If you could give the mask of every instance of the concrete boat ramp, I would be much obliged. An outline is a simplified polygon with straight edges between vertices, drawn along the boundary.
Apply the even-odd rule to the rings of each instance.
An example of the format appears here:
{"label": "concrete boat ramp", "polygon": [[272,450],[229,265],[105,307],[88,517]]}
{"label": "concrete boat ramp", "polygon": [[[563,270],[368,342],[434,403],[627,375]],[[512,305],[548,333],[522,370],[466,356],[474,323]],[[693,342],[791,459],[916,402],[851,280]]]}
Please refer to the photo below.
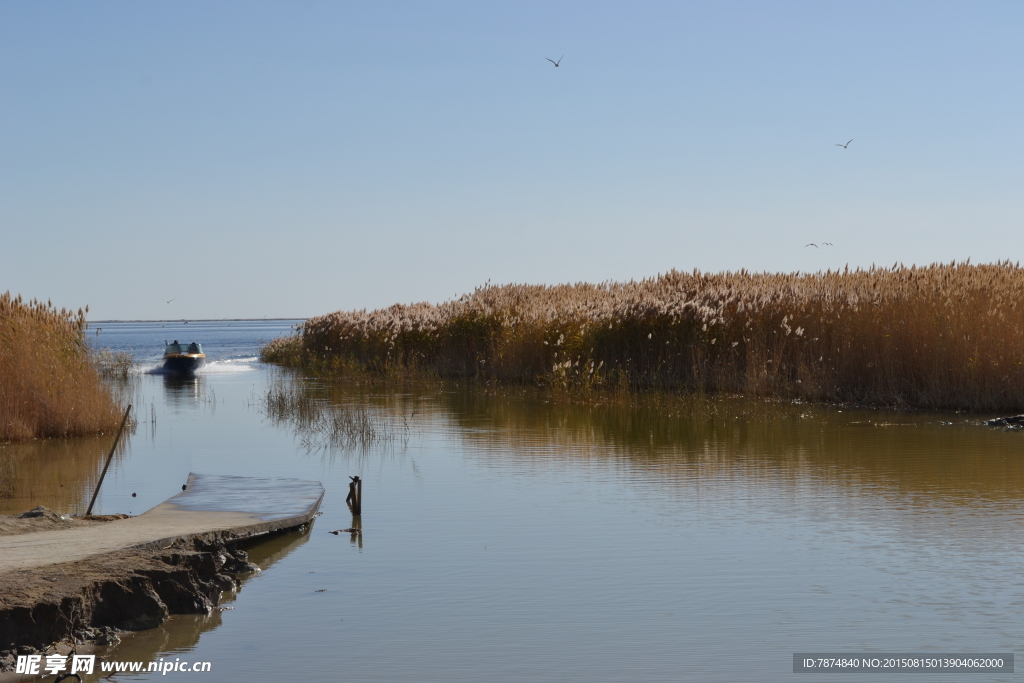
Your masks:
{"label": "concrete boat ramp", "polygon": [[258,569],[234,543],[277,531],[299,528],[312,522],[325,495],[321,482],[311,481],[190,474],[185,490],[138,517],[103,521],[66,521],[64,528],[15,532],[0,537],[0,682],[21,678],[12,672],[17,654],[66,653],[79,646],[116,644],[116,632],[142,630],[157,627],[172,614],[210,614],[225,592],[241,586],[238,577]]}
{"label": "concrete boat ramp", "polygon": [[192,542],[196,540],[230,542],[307,524],[315,517],[325,492],[320,482],[278,478],[255,478],[235,476],[193,474],[189,475],[186,490],[139,516],[78,528],[0,536],[0,585],[4,573],[76,561],[123,550],[164,549],[178,541]]}

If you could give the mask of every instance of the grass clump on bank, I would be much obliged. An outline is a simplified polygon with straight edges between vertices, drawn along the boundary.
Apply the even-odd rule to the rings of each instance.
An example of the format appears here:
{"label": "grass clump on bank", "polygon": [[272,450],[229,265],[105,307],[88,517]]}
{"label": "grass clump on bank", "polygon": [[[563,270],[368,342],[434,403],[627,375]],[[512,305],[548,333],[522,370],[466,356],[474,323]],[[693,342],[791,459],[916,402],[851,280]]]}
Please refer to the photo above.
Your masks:
{"label": "grass clump on bank", "polygon": [[786,274],[731,272],[713,274],[672,272],[639,282],[545,286],[514,285],[481,287],[457,300],[438,304],[397,305],[377,311],[338,312],[308,320],[295,336],[274,341],[263,349],[263,359],[327,374],[429,374],[507,384],[543,384],[557,391],[584,392],[601,389],[730,392],[811,400],[941,409],[1016,410],[1024,409],[1024,268],[1006,262],[988,265],[950,264]]}
{"label": "grass clump on bank", "polygon": [[135,365],[134,357],[130,352],[118,351],[108,348],[95,350],[92,354],[92,361],[99,375],[105,379],[125,381],[131,378]]}
{"label": "grass clump on bank", "polygon": [[84,339],[85,312],[59,311],[50,304],[37,301],[26,302],[8,292],[0,295],[0,441],[12,441],[48,437],[64,437],[99,433],[117,428],[120,416],[110,391],[102,382],[92,362]]}

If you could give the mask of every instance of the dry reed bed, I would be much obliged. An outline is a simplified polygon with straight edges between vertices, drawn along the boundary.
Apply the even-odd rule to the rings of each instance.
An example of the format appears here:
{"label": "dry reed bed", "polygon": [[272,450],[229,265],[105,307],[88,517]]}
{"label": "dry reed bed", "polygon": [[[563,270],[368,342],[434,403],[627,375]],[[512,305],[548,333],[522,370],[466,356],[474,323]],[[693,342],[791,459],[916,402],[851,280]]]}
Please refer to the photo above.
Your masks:
{"label": "dry reed bed", "polygon": [[0,441],[21,440],[43,437],[62,437],[100,433],[117,428],[119,420],[118,409],[109,390],[101,381],[90,359],[84,338],[85,312],[80,309],[77,313],[63,309],[59,311],[50,304],[37,301],[26,302],[8,292],[0,295]]}
{"label": "dry reed bed", "polygon": [[295,337],[276,340],[263,349],[265,360],[306,367],[324,373],[422,373],[508,383],[543,383],[555,389],[577,392],[601,388],[724,391],[748,394],[910,407],[981,410],[1018,410],[1024,407],[1024,269],[1009,262],[986,265],[954,264],[831,271],[806,274],[672,272],[639,282],[545,286],[513,285],[480,287],[471,294],[440,304],[397,305],[377,311],[338,312],[308,320]]}

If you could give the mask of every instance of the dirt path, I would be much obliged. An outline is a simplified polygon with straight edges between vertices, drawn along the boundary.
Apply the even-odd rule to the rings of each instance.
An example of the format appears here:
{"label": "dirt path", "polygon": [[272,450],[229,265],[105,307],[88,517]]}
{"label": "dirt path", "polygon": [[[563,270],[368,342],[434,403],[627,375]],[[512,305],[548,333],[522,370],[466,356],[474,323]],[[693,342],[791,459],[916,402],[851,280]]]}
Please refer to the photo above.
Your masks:
{"label": "dirt path", "polygon": [[5,573],[36,568],[52,564],[73,562],[126,549],[160,549],[182,540],[219,538],[228,541],[301,525],[309,521],[319,506],[324,491],[320,483],[297,480],[198,475],[192,474],[186,490],[143,514],[104,522],[68,519],[46,510],[35,510],[15,518],[5,517],[0,535],[0,586]]}
{"label": "dirt path", "polygon": [[192,475],[186,490],[138,517],[76,519],[63,517],[41,507],[16,517],[0,517],[0,670],[11,669],[16,652],[49,646],[60,641],[91,640],[117,629],[138,630],[155,627],[174,613],[208,613],[219,601],[221,592],[235,587],[235,574],[258,570],[241,551],[231,549],[236,541],[311,523],[325,494],[319,481]]}

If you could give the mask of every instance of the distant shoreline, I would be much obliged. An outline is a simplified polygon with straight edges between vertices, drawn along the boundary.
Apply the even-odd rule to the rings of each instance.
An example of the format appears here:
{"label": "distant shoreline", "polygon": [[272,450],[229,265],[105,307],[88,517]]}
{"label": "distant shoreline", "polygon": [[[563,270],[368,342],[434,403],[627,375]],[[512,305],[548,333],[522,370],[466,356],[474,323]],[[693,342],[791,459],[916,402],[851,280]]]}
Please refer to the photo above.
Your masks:
{"label": "distant shoreline", "polygon": [[122,320],[86,320],[87,324],[102,323],[132,323],[155,322],[238,322],[253,321],[257,322],[270,321],[307,320],[307,317],[287,317],[283,318],[268,318],[250,319],[246,318],[240,319],[188,319],[184,318],[170,319]]}

